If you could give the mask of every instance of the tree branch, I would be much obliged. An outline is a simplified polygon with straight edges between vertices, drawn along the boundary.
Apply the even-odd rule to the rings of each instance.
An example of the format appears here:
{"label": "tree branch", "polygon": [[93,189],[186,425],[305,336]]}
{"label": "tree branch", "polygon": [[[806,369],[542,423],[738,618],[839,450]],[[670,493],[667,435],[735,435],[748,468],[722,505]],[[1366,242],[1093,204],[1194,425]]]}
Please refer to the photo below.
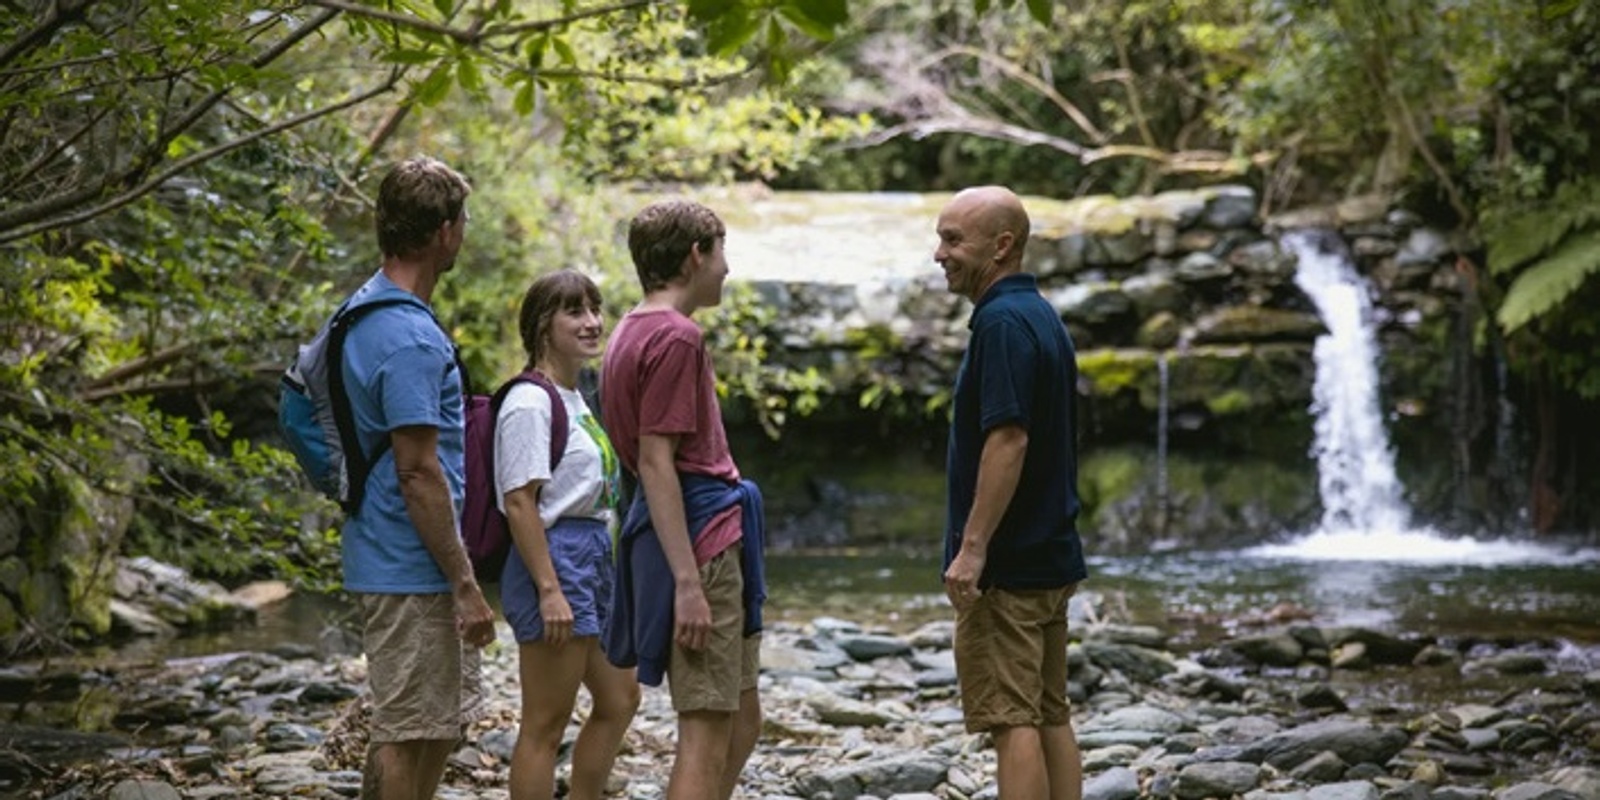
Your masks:
{"label": "tree branch", "polygon": [[[179,134],[187,130],[221,101],[232,89],[232,85],[216,90],[195,104],[170,126],[163,126],[152,147],[152,152],[164,152],[168,144]],[[249,61],[249,67],[259,69],[277,60],[299,43],[337,16],[338,11],[324,10],[320,15],[293,29],[290,34],[273,46],[265,50]]]}
{"label": "tree branch", "polygon": [[1105,142],[1107,138],[1081,109],[1059,93],[1050,85],[1008,59],[968,46],[953,46],[931,56],[918,68],[959,55],[973,58],[999,70],[1012,79],[1035,91],[1052,103],[1079,127],[1096,145]]}
{"label": "tree branch", "polygon": [[[8,230],[4,219],[0,219],[0,244],[16,241],[33,235],[82,223],[109,212],[126,206],[157,188],[168,179],[197,164],[203,163],[261,139],[305,124],[320,118],[360,104],[393,90],[398,78],[393,72],[390,79],[378,87],[347,99],[252,132],[238,138],[192,154],[172,164],[133,188],[97,205],[71,214]],[[88,192],[91,198],[98,190]]]}
{"label": "tree branch", "polygon": [[50,39],[59,28],[80,17],[95,0],[55,0],[52,4],[49,14],[0,51],[0,66],[6,65],[30,50],[34,49]]}
{"label": "tree branch", "polygon": [[374,8],[348,0],[307,0],[310,5],[320,6],[324,9],[385,22],[435,34],[474,47],[480,44],[484,34],[468,29],[454,28],[447,24],[434,22],[409,15]]}
{"label": "tree branch", "polygon": [[557,18],[496,26],[488,28],[482,32],[481,37],[485,39],[551,30],[571,23],[631,10],[662,4],[662,0],[623,0],[615,4],[573,13]]}
{"label": "tree branch", "polygon": [[1046,146],[1081,159],[1091,151],[1080,144],[1063,138],[998,121],[971,117],[947,117],[915,120],[875,131],[845,145],[848,149],[858,149],[877,145],[907,134],[916,140],[943,133],[956,133],[980,136],[1030,146]]}
{"label": "tree branch", "polygon": [[[113,398],[134,395],[156,395],[186,391],[196,391],[215,388],[228,385],[236,379],[231,375],[212,375],[205,377],[197,376],[129,385],[108,385],[82,391],[77,395],[80,400],[91,403]],[[285,368],[282,362],[259,362],[242,367],[242,371],[252,375],[264,377],[280,375]]]}
{"label": "tree branch", "polygon": [[465,29],[404,14],[370,7],[351,0],[307,0],[313,5],[434,34],[474,48],[481,46],[486,40],[552,30],[572,23],[654,5],[662,4],[663,0],[622,0],[614,4],[575,12],[556,18],[498,25],[490,27],[475,26]]}

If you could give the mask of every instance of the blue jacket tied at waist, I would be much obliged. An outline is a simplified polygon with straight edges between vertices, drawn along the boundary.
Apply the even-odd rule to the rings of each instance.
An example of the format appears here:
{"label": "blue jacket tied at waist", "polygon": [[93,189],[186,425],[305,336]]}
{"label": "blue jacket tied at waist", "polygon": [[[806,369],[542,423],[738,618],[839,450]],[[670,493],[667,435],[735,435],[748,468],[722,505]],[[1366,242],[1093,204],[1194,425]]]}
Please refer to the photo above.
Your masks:
{"label": "blue jacket tied at waist", "polygon": [[[639,683],[659,686],[667,668],[674,636],[675,581],[652,522],[644,492],[640,486],[627,513],[620,532],[612,609],[604,643],[609,662],[622,668],[637,666]],[[721,479],[679,472],[690,539],[698,538],[713,517],[738,503],[743,521],[741,543],[745,637],[762,631],[761,609],[766,598],[763,559],[765,529],[763,503],[759,488],[749,479],[731,483]]]}

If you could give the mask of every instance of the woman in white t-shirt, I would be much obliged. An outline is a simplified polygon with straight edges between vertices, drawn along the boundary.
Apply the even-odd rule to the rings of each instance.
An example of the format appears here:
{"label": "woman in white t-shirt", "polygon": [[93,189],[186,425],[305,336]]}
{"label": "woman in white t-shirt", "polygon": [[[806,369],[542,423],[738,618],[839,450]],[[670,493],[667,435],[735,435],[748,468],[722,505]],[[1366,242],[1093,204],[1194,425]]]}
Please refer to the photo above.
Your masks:
{"label": "woman in white t-shirt", "polygon": [[515,547],[501,577],[502,605],[519,646],[522,722],[512,757],[509,788],[511,800],[546,800],[554,796],[557,752],[581,684],[589,689],[593,708],[573,747],[569,798],[600,800],[622,738],[639,704],[640,694],[633,670],[612,667],[599,645],[609,616],[614,575],[612,529],[618,486],[618,460],[605,434],[576,387],[581,367],[601,353],[603,326],[598,288],[587,276],[564,269],[535,279],[524,298],[520,314],[520,329],[530,368],[544,374],[565,408],[569,428],[565,447],[552,471],[552,393],[537,383],[520,383],[509,390],[496,421],[495,478],[500,505],[507,518]]}

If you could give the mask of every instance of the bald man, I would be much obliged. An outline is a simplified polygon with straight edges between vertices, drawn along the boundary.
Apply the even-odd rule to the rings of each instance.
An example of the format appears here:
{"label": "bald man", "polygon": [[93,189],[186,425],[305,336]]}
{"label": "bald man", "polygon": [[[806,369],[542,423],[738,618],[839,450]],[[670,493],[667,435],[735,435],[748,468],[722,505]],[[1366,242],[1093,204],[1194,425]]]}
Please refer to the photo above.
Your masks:
{"label": "bald man", "polygon": [[955,658],[967,731],[992,733],[997,751],[1000,800],[1082,800],[1082,768],[1067,701],[1067,602],[1087,572],[1075,521],[1079,508],[1074,426],[1075,350],[1061,319],[1040,293],[1034,276],[1022,272],[1022,257],[1029,234],[1029,220],[1020,198],[1004,187],[978,187],[959,192],[938,216],[936,260],[943,269],[950,291],[972,300],[971,338],[956,378],[947,460],[948,498],[944,584],[956,613]]}

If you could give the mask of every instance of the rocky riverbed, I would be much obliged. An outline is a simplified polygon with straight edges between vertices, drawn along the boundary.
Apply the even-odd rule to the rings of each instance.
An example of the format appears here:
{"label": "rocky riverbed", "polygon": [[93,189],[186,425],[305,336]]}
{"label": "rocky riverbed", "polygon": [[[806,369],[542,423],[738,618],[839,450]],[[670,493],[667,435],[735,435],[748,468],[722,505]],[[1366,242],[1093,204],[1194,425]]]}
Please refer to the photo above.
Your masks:
{"label": "rocky riverbed", "polygon": [[[1088,593],[1076,600],[1071,661],[1075,724],[1085,757],[1085,800],[1230,798],[1275,800],[1600,800],[1600,649],[1540,638],[1435,640],[1365,629],[1317,626],[1288,613],[1268,614],[1229,638],[1190,650],[1174,648],[1172,630],[1092,621],[1096,600]],[[268,650],[87,668],[32,664],[0,669],[0,697],[16,719],[44,720],[46,724],[0,724],[0,796],[166,800],[248,797],[354,798],[360,783],[364,661],[323,644],[282,644]],[[739,798],[966,800],[996,797],[994,753],[986,738],[961,729],[948,623],[934,622],[909,630],[879,629],[873,621],[823,617],[777,624],[766,633],[761,684],[766,720],[761,742],[745,771]],[[441,798],[504,798],[518,702],[514,647],[504,629],[486,657],[493,710],[454,754]],[[643,800],[662,796],[673,742],[673,719],[665,691],[649,688],[618,760],[614,796]],[[587,710],[581,698],[569,738]]]}

